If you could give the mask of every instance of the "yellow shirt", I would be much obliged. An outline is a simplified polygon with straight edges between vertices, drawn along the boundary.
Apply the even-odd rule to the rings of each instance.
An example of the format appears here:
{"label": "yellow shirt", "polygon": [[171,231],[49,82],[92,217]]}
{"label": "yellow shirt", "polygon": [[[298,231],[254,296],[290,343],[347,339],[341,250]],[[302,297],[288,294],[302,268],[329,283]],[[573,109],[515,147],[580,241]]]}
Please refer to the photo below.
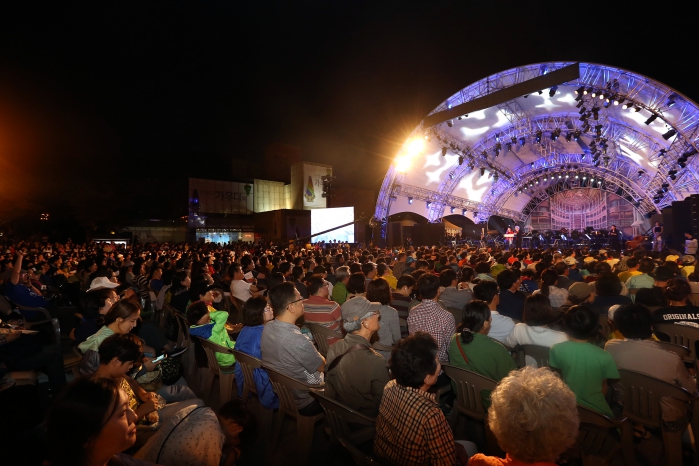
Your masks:
{"label": "yellow shirt", "polygon": [[397,280],[394,276],[390,275],[385,275],[381,277],[378,277],[388,281],[389,287],[393,290],[395,290],[397,285]]}
{"label": "yellow shirt", "polygon": [[621,282],[624,283],[630,278],[634,276],[642,274],[643,273],[637,270],[635,271],[629,271],[619,272],[618,276]]}

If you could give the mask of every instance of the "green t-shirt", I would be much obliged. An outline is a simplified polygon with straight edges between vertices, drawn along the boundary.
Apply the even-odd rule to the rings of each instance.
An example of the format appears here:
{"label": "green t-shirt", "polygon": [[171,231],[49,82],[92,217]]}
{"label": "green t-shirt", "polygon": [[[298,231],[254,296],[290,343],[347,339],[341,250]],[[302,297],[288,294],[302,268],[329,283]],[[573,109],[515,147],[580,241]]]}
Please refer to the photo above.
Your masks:
{"label": "green t-shirt", "polygon": [[568,341],[553,346],[550,351],[549,360],[550,367],[560,370],[564,380],[569,387],[576,395],[578,404],[613,418],[614,416],[602,392],[602,386],[605,379],[616,379],[620,377],[614,360],[611,354],[590,343],[584,343]]}
{"label": "green t-shirt", "polygon": [[332,300],[336,302],[341,305],[346,301],[348,293],[347,289],[344,283],[338,281],[333,288],[332,296]]}
{"label": "green t-shirt", "polygon": [[[504,346],[485,335],[476,333],[472,342],[468,344],[462,343],[460,334],[455,334],[451,339],[448,352],[450,364],[460,368],[475,372],[498,382],[508,375],[510,371],[518,369],[511,355]],[[490,391],[484,390],[482,394],[483,405],[487,409],[490,405]],[[459,347],[459,343],[468,361],[464,360]],[[451,382],[455,392],[455,383]]]}

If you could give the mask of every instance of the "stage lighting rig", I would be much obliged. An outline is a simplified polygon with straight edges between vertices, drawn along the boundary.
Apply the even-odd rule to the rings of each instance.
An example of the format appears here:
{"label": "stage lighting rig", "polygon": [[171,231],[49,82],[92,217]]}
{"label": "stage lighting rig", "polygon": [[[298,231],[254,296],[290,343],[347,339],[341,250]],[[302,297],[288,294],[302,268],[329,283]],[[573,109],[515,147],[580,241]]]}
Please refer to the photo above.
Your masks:
{"label": "stage lighting rig", "polygon": [[453,120],[447,120],[447,123],[448,127],[453,127]]}
{"label": "stage lighting rig", "polygon": [[668,140],[678,133],[677,132],[674,128],[672,128],[669,130],[661,136],[666,140]]}
{"label": "stage lighting rig", "polygon": [[565,138],[567,142],[571,142],[572,138],[572,134],[570,132],[566,132]]}
{"label": "stage lighting rig", "polygon": [[575,90],[575,94],[578,95],[582,95],[585,90],[584,86],[582,86]]}
{"label": "stage lighting rig", "polygon": [[623,104],[622,107],[624,109],[632,109],[634,105],[634,102],[630,100],[629,101]]}
{"label": "stage lighting rig", "polygon": [[634,108],[636,113],[640,112],[642,108],[639,106],[637,106]]}
{"label": "stage lighting rig", "polygon": [[459,166],[463,164],[464,160],[464,158],[461,154],[458,158],[458,164]]}
{"label": "stage lighting rig", "polygon": [[498,182],[499,178],[499,174],[496,172],[493,176],[493,180],[496,184]]}
{"label": "stage lighting rig", "polygon": [[614,99],[614,105],[617,106],[624,102],[625,100],[626,99],[622,96],[615,96]]}
{"label": "stage lighting rig", "polygon": [[638,173],[638,178],[644,177],[642,176],[645,174],[644,170],[639,170]]}
{"label": "stage lighting rig", "polygon": [[450,213],[453,214],[455,210],[455,207],[452,206],[450,209]]}
{"label": "stage lighting rig", "polygon": [[429,209],[431,206],[431,202],[429,201],[426,202],[426,207]]}
{"label": "stage lighting rig", "polygon": [[408,203],[411,204],[413,203],[413,199],[412,197],[408,197]]}
{"label": "stage lighting rig", "polygon": [[500,142],[499,144],[499,142],[495,144],[494,149],[494,153],[495,157],[498,157],[502,147]]}
{"label": "stage lighting rig", "polygon": [[581,99],[578,103],[577,105],[576,103],[576,108],[580,108],[584,105],[584,101]]}
{"label": "stage lighting rig", "polygon": [[593,115],[594,120],[598,120],[599,118],[599,114],[600,108],[595,106],[595,107],[592,108],[591,111]]}
{"label": "stage lighting rig", "polygon": [[667,151],[665,149],[661,149],[658,154],[659,157],[663,157],[665,156]]}
{"label": "stage lighting rig", "polygon": [[606,99],[605,98],[605,95],[602,91],[599,95],[599,99],[602,100]]}
{"label": "stage lighting rig", "polygon": [[558,86],[555,86],[555,85],[551,87],[549,91],[549,97],[553,97],[556,93],[558,89]]}
{"label": "stage lighting rig", "polygon": [[646,125],[649,125],[658,118],[658,115],[655,113],[651,113],[651,115],[645,122]]}
{"label": "stage lighting rig", "polygon": [[485,167],[480,167],[480,175],[481,177],[484,176],[485,172]]}
{"label": "stage lighting rig", "polygon": [[466,209],[462,209],[462,216],[466,216],[466,211],[467,213]]}
{"label": "stage lighting rig", "polygon": [[541,129],[535,132],[535,139],[537,143],[541,143],[542,133]]}
{"label": "stage lighting rig", "polygon": [[595,90],[591,90],[591,97],[593,98],[597,97],[597,91]]}
{"label": "stage lighting rig", "polygon": [[524,146],[526,142],[526,138],[524,137],[520,137],[519,140],[520,146],[522,147]]}
{"label": "stage lighting rig", "polygon": [[676,102],[677,96],[678,95],[674,93],[670,95],[667,102],[667,106],[670,107],[674,106]]}
{"label": "stage lighting rig", "polygon": [[560,136],[561,130],[558,128],[557,128],[551,132],[551,140],[556,141],[559,136]]}

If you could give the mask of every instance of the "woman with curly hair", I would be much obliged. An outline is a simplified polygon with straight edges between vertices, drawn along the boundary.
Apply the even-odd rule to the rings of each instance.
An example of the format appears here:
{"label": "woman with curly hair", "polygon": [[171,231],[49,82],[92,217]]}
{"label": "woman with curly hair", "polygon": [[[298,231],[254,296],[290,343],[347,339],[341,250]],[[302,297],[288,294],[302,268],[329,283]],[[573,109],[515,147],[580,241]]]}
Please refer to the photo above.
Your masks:
{"label": "woman with curly hair", "polygon": [[578,434],[579,420],[575,395],[563,381],[546,368],[535,369],[530,367],[526,367],[520,370],[512,372],[500,382],[491,395],[492,403],[488,413],[488,423],[500,446],[507,454],[505,459],[477,454],[469,458],[469,466],[516,466],[530,464],[541,466],[554,466],[558,456],[573,445]]}

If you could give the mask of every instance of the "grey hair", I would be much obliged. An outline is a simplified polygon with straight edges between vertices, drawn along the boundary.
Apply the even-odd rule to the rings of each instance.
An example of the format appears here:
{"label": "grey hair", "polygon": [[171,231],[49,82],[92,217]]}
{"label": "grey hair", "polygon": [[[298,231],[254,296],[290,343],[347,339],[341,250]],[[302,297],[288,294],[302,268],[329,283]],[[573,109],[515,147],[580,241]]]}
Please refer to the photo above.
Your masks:
{"label": "grey hair", "polygon": [[340,266],[342,267],[338,267],[335,271],[335,276],[337,280],[337,281],[341,281],[350,276],[349,267],[347,266]]}
{"label": "grey hair", "polygon": [[354,321],[343,321],[343,328],[347,333],[351,333],[360,330],[362,321],[374,315],[377,311],[370,311],[360,318]]}

